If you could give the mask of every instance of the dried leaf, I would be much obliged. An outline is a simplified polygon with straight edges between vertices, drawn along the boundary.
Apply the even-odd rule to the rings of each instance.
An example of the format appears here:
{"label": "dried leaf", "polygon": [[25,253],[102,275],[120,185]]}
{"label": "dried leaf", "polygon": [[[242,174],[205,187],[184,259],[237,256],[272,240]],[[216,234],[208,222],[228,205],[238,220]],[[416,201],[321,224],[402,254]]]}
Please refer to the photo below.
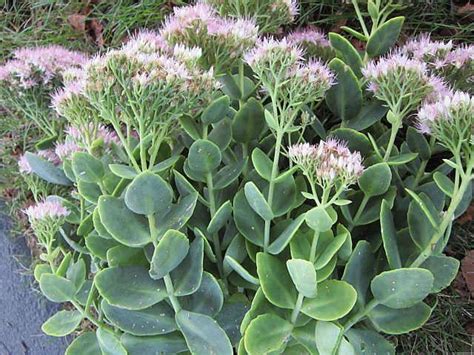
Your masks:
{"label": "dried leaf", "polygon": [[86,16],[82,14],[73,14],[69,16],[68,15],[67,21],[75,31],[85,32],[86,28]]}

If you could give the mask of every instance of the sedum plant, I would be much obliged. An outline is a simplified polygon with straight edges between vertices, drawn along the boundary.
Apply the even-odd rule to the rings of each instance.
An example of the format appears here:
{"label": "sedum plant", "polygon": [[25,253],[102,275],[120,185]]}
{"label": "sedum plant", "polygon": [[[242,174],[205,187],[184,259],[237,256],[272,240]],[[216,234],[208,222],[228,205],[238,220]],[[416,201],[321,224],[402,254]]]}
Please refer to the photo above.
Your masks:
{"label": "sedum plant", "polygon": [[293,22],[298,14],[298,6],[296,2],[291,0],[260,0],[251,2],[235,0],[207,0],[206,2],[218,9],[219,13],[224,16],[239,18],[251,18],[255,20],[259,28],[259,33],[275,33],[283,26]]}
{"label": "sedum plant", "polygon": [[[91,59],[83,69],[68,71],[63,88],[54,95],[54,108],[69,124],[53,150],[26,153],[18,164],[39,202],[26,211],[44,252],[34,274],[42,292],[50,301],[72,305],[51,317],[42,327],[51,336],[77,335],[66,354],[136,354],[177,353],[210,354],[324,354],[395,353],[395,347],[386,337],[415,331],[429,319],[432,307],[425,298],[446,288],[456,275],[460,262],[443,254],[454,221],[472,201],[474,104],[470,94],[449,88],[446,76],[432,70],[429,58],[412,56],[404,47],[394,48],[404,18],[389,18],[395,7],[389,2],[367,0],[367,18],[353,0],[361,30],[345,27],[345,31],[366,44],[360,53],[340,34],[329,33],[329,44],[313,29],[279,38],[256,36],[256,27],[245,19],[221,16],[208,3],[177,9],[158,32],[143,31],[121,47]],[[46,196],[41,184],[63,185],[60,196]],[[322,46],[329,57],[320,58]],[[235,36],[249,40],[238,43]]]}
{"label": "sedum plant", "polygon": [[0,97],[4,106],[10,110],[17,112],[43,132],[45,140],[42,145],[46,146],[59,134],[62,127],[57,117],[49,109],[51,93],[61,86],[63,77],[67,71],[81,68],[88,58],[80,52],[71,51],[59,46],[51,46],[19,49],[13,52],[13,58],[0,66]]}

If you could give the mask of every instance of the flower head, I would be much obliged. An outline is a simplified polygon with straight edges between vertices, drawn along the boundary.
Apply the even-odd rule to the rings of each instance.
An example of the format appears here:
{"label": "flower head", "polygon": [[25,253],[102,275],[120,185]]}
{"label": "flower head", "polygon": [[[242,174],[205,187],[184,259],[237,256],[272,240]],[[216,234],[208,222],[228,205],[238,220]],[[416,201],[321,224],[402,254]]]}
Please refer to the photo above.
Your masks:
{"label": "flower head", "polygon": [[420,108],[417,117],[417,126],[419,131],[423,133],[432,135],[438,139],[442,144],[452,150],[460,144],[465,147],[467,151],[472,151],[472,139],[474,132],[474,97],[464,92],[457,91],[433,103],[427,103]]}
{"label": "flower head", "polygon": [[368,82],[368,89],[379,99],[387,103],[387,104],[392,111],[398,109],[406,114],[413,109],[431,93],[434,89],[425,63],[415,59],[411,59],[405,55],[401,54],[392,54],[377,61],[370,61],[362,71],[364,76]]}
{"label": "flower head", "polygon": [[70,140],[68,140],[63,143],[57,143],[55,147],[55,152],[58,157],[61,161],[63,161],[67,159],[70,159],[75,152],[82,151],[81,147],[77,145],[74,141]]}
{"label": "flower head", "polygon": [[268,37],[259,40],[254,48],[245,54],[244,59],[252,68],[255,72],[260,73],[266,70],[271,66],[276,65],[282,68],[292,67],[300,61],[303,56],[303,52],[299,47],[292,44],[285,38],[277,40],[272,37]]}
{"label": "flower head", "polygon": [[307,143],[294,145],[289,148],[289,157],[295,164],[299,166],[307,177],[317,183],[324,188],[336,185],[343,185],[348,186],[356,182],[362,173],[364,169],[362,162],[362,158],[359,152],[352,153],[344,142],[331,138],[316,145],[311,145]]}
{"label": "flower head", "polygon": [[37,221],[54,220],[59,220],[69,215],[69,210],[62,205],[58,200],[53,200],[51,199],[40,202],[35,205],[28,207],[24,212],[28,215],[29,219],[32,224]]}
{"label": "flower head", "polygon": [[258,35],[258,31],[257,27],[253,21],[245,19],[236,19],[221,17],[213,7],[205,3],[198,3],[194,5],[174,9],[174,13],[166,20],[160,34],[171,47],[178,45],[183,45],[189,48],[198,47],[202,49],[202,57],[199,63],[208,68],[212,66],[219,70],[230,67],[235,61],[241,57],[244,52],[254,45]]}
{"label": "flower head", "polygon": [[81,53],[68,50],[60,46],[54,45],[49,46],[30,48],[23,48],[16,50],[13,54],[13,59],[0,66],[0,81],[6,81],[11,85],[26,89],[35,86],[51,84],[55,79],[60,78],[65,71],[73,67],[80,67],[84,65],[88,58]]}
{"label": "flower head", "polygon": [[25,174],[30,174],[32,173],[32,169],[26,157],[26,155],[22,155],[18,161],[19,171],[20,173]]}
{"label": "flower head", "polygon": [[210,4],[216,8],[222,16],[226,16],[234,18],[244,17],[245,18],[251,18],[255,20],[261,33],[272,33],[277,32],[280,27],[294,21],[299,12],[298,3],[294,0],[256,0],[251,2],[243,0],[206,0],[206,3]]}
{"label": "flower head", "polygon": [[311,58],[312,57],[319,57],[325,60],[329,60],[334,58],[335,54],[326,35],[322,31],[317,28],[313,27],[305,27],[297,30],[291,33],[287,36],[287,40],[291,45],[303,48],[306,56]]}
{"label": "flower head", "polygon": [[429,34],[423,34],[419,36],[408,41],[399,51],[404,54],[411,58],[433,64],[434,66],[437,62],[439,66],[443,64],[441,64],[446,57],[447,53],[451,51],[453,47],[452,41],[447,42],[437,41],[432,40]]}

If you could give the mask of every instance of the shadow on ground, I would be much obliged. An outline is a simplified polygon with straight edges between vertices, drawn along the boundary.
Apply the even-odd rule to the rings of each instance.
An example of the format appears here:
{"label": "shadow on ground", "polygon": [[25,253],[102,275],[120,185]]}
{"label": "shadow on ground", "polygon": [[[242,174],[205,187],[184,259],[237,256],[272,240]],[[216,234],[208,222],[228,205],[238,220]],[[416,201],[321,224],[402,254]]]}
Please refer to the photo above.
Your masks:
{"label": "shadow on ground", "polygon": [[0,202],[0,355],[50,355],[63,354],[68,342],[62,338],[52,338],[42,333],[41,324],[59,309],[57,305],[50,303],[37,291],[33,290],[33,277],[26,271],[31,261],[29,250],[26,245],[24,238],[13,238],[9,235],[10,219],[1,211],[5,206]]}

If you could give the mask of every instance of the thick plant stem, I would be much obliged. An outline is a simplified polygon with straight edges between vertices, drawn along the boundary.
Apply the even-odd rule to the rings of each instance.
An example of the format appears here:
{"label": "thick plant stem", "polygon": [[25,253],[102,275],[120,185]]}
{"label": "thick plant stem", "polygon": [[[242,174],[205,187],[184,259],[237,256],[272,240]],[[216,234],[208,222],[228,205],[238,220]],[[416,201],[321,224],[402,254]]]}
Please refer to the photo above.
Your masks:
{"label": "thick plant stem", "polygon": [[296,303],[296,304],[291,315],[291,323],[294,324],[295,324],[303,304],[304,296],[300,293],[299,292],[298,297]]}
{"label": "thick plant stem", "polygon": [[[217,262],[217,266],[219,274],[222,280],[226,283],[226,280],[223,269],[223,259],[220,241],[218,233],[213,233],[212,238],[213,243],[214,247],[214,252],[216,256]],[[210,216],[212,220],[216,212],[216,206],[214,192],[212,173],[208,173],[206,177],[207,183],[208,192],[210,209]]]}
{"label": "thick plant stem", "polygon": [[[275,149],[272,168],[267,199],[268,204],[271,208],[273,201],[275,180],[277,176],[278,172],[279,157],[280,155],[283,135],[281,132],[277,132],[276,137]],[[266,252],[268,248],[270,240],[270,231],[271,221],[265,221],[264,232],[264,252]]]}
{"label": "thick plant stem", "polygon": [[387,147],[384,157],[384,161],[386,161],[390,158],[393,147],[395,142],[396,136],[400,128],[401,124],[401,120],[392,124],[390,138]]}
{"label": "thick plant stem", "polygon": [[365,307],[355,314],[350,318],[348,320],[344,326],[344,332],[345,332],[350,329],[350,328],[361,320],[370,313],[371,310],[376,307],[379,303],[374,299],[368,303]]}
{"label": "thick plant stem", "polygon": [[171,278],[169,274],[167,274],[164,278],[164,282],[166,287],[167,293],[173,308],[176,314],[181,310],[181,307],[179,302],[177,298],[174,294],[174,287]]}
{"label": "thick plant stem", "polygon": [[446,231],[450,224],[453,220],[454,214],[465,193],[471,182],[470,176],[465,176],[461,181],[459,188],[456,192],[452,199],[449,207],[445,214],[441,223],[439,226],[437,232],[433,236],[428,244],[428,245],[412,263],[409,267],[419,267],[424,261],[430,257],[432,253],[434,248],[442,236],[444,236]]}

